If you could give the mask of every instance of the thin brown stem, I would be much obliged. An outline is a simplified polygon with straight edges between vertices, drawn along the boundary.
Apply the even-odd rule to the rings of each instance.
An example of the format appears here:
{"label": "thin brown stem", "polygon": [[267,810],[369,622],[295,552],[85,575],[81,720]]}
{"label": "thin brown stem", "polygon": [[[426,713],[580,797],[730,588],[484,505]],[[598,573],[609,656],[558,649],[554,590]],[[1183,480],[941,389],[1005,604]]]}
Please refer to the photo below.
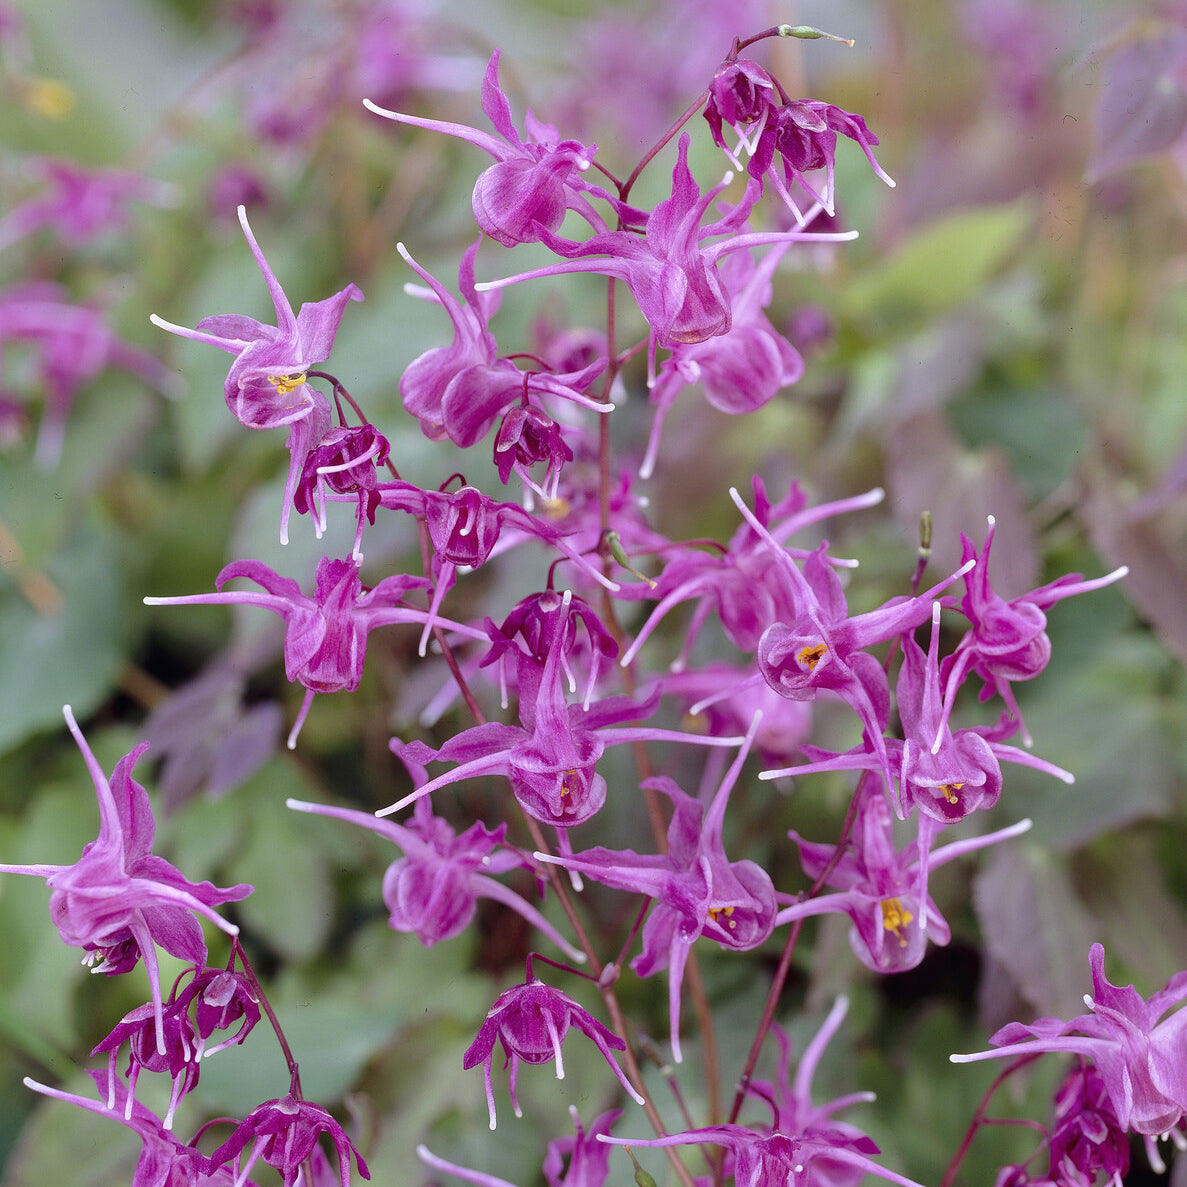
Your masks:
{"label": "thin brown stem", "polygon": [[238,960],[248,981],[272,1027],[282,1050],[290,1076],[291,1091],[297,1099],[303,1099],[300,1082],[298,1065],[274,1011],[261,985],[253,966],[237,935],[232,940],[234,958]]}

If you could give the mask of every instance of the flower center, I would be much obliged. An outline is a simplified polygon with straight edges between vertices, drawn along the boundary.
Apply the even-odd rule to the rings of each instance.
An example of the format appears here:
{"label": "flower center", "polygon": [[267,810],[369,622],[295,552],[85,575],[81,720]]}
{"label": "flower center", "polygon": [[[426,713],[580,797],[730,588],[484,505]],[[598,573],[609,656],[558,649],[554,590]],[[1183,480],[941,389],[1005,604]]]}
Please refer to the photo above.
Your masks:
{"label": "flower center", "polygon": [[813,671],[820,660],[828,652],[827,644],[819,643],[803,647],[797,655],[797,660],[802,666],[806,666],[809,671]]}
{"label": "flower center", "polygon": [[307,381],[307,375],[303,370],[284,374],[267,376],[268,382],[275,386],[279,395],[286,395]]}
{"label": "flower center", "polygon": [[731,906],[727,907],[709,907],[708,912],[709,919],[718,926],[732,930],[736,929],[737,924],[732,918],[735,908]]}
{"label": "flower center", "polygon": [[940,785],[939,789],[948,803],[953,804],[957,803],[958,798],[956,793],[965,786],[963,782],[955,782],[953,783]]}
{"label": "flower center", "polygon": [[902,933],[902,929],[911,923],[914,918],[913,914],[904,908],[897,896],[880,901],[883,918],[883,923],[886,930],[894,933],[898,939],[901,946],[905,947],[907,943],[906,937]]}

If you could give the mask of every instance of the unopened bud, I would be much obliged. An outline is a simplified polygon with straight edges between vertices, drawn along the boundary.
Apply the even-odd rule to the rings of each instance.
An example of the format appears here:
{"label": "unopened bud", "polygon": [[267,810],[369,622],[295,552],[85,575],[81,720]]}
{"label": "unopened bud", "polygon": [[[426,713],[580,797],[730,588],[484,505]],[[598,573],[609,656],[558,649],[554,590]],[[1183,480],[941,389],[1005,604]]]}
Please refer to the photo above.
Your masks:
{"label": "unopened bud", "polygon": [[930,510],[925,510],[921,513],[920,522],[920,542],[919,555],[926,557],[930,556],[933,532],[933,522]]}
{"label": "unopened bud", "polygon": [[648,1172],[641,1167],[630,1147],[624,1147],[635,1168],[634,1179],[638,1187],[656,1187],[656,1181]]}
{"label": "unopened bud", "polygon": [[656,588],[655,582],[633,566],[628,555],[622,545],[620,537],[616,531],[608,530],[605,534],[606,542],[612,557],[620,566],[647,584],[652,589]]}
{"label": "unopened bud", "polygon": [[778,37],[793,38],[809,40],[826,39],[842,43],[852,48],[855,44],[854,40],[831,34],[810,26],[799,25],[795,26],[785,24],[778,27]]}

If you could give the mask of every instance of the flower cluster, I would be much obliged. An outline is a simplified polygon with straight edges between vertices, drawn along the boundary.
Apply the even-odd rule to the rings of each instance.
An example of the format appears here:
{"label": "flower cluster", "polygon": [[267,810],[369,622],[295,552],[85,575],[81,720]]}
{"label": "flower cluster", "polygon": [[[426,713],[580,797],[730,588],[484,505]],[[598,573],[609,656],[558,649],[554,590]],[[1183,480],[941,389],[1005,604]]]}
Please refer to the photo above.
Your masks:
{"label": "flower cluster", "polygon": [[[407,293],[441,307],[446,340],[421,351],[398,377],[401,407],[433,449],[486,449],[493,492],[457,469],[413,482],[391,427],[374,424],[329,365],[341,324],[364,294],[353,282],[295,311],[239,204],[238,223],[275,309],[275,325],[236,312],[207,315],[192,328],[151,316],[161,330],[232,355],[223,400],[243,429],[286,429],[287,469],[279,510],[281,543],[301,516],[322,541],[343,504],[354,520],[349,553],[321,556],[302,582],[256,559],[234,559],[213,577],[214,591],[144,598],[150,606],[219,605],[264,608],[283,620],[283,674],[301,690],[287,746],[293,750],[316,698],[361,690],[372,631],[411,626],[403,641],[447,686],[434,696],[410,689],[424,734],[391,737],[396,795],[357,794],[357,808],[289,798],[291,810],[358,826],[398,847],[375,892],[391,927],[432,948],[470,930],[482,899],[512,912],[568,964],[530,952],[524,980],[500,991],[461,1061],[481,1070],[490,1128],[496,1128],[494,1060],[502,1049],[517,1117],[519,1065],[551,1063],[564,1078],[563,1043],[574,1028],[595,1044],[619,1089],[645,1109],[656,1137],[611,1137],[618,1109],[552,1143],[543,1171],[551,1187],[604,1187],[612,1146],[718,1146],[706,1159],[714,1187],[854,1187],[871,1175],[909,1187],[915,1181],[875,1161],[876,1143],[835,1113],[871,1098],[861,1091],[815,1105],[811,1079],[848,1006],[841,998],[792,1073],[791,1041],[773,1020],[805,919],[844,915],[856,962],[879,975],[913,970],[952,934],[929,880],[944,863],[1020,836],[1031,824],[987,825],[1013,763],[1070,783],[1072,773],[1033,754],[1016,689],[1049,666],[1048,610],[1124,577],[1070,574],[1008,599],[994,587],[992,517],[982,545],[962,534],[960,564],[925,586],[926,557],[889,593],[849,604],[854,559],[835,554],[822,526],[870,513],[883,490],[815,502],[797,481],[771,493],[760,475],[718,500],[729,539],[685,538],[639,488],[662,468],[665,432],[687,387],[727,416],[754,414],[802,378],[807,346],[771,309],[782,271],[813,266],[807,246],[851,241],[837,213],[835,154],[848,139],[888,185],[864,118],[820,99],[796,98],[742,49],[772,36],[821,36],[779,25],[731,48],[696,103],[623,179],[596,146],[527,112],[519,129],[493,52],[481,80],[482,129],[365,103],[392,136],[447,135],[487,154],[471,195],[477,234],[457,259],[456,293],[399,243],[393,248],[416,277]],[[215,910],[252,890],[192,882],[151,850],[156,829],[146,790],[131,777],[142,743],[106,777],[65,709],[99,797],[100,833],[73,865],[0,865],[0,871],[45,877],[57,931],[108,976],[145,964],[151,994],[95,1047],[97,1101],[30,1082],[34,1090],[122,1120],[144,1143],[134,1183],[246,1187],[261,1160],[289,1187],[345,1187],[368,1166],[333,1115],[303,1095],[297,1065],[233,924]],[[1096,944],[1088,1015],[1006,1026],[975,1059],[1061,1050],[1080,1057],[1056,1097],[1056,1121],[1044,1139],[1052,1183],[1089,1185],[1100,1171],[1121,1181],[1131,1131],[1153,1141],[1183,1129],[1187,1097],[1181,1054],[1187,972],[1149,999],[1108,983]],[[676,1065],[691,1051],[685,995],[696,996],[699,1039],[711,1044],[698,954],[723,952],[742,962],[776,938],[784,949],[731,1112],[666,1130],[616,987],[626,968],[641,982],[666,973],[667,1048]],[[49,389],[43,432],[58,433],[76,386],[105,366],[121,366],[164,388],[160,365],[123,344],[54,288],[0,294],[0,340],[33,342]],[[173,1123],[211,1054],[243,1042],[264,1013],[289,1061],[289,1088],[249,1112],[220,1143],[177,1140]],[[77,241],[119,222],[125,202],[159,196],[131,174],[85,176],[60,168],[46,175],[56,190],[0,219],[0,247],[48,228]],[[754,843],[738,803],[827,771],[853,775],[841,833],[819,841],[794,828]],[[501,300],[579,276],[605,282],[606,325],[560,324],[557,302],[526,344],[495,331]],[[261,65],[292,36],[281,13],[264,5],[243,59]],[[691,127],[699,111],[731,167],[725,178],[697,179]],[[389,60],[340,65],[342,78],[372,77],[384,101],[400,101],[399,74]],[[547,261],[479,281],[485,241]],[[643,445],[615,453],[633,391],[653,410]],[[136,1099],[143,1073],[163,1073],[173,1086],[163,1118]],[[659,199],[639,206],[634,182],[669,147]],[[260,95],[254,117],[280,142],[302,139]],[[201,918],[231,937],[226,967],[209,966]],[[488,1187],[507,1184],[419,1149],[428,1166]],[[812,741],[818,705],[845,739],[833,750]],[[189,966],[166,994],[157,949]],[[626,841],[611,830],[638,809],[650,826]],[[535,975],[538,963],[571,980],[573,995]],[[606,1022],[579,1002],[578,983],[600,997]],[[772,1036],[776,1079],[754,1078]],[[425,77],[446,78],[448,64],[417,54]],[[999,1184],[1032,1182],[1024,1165],[1004,1168]],[[625,924],[587,920],[608,900]],[[802,878],[770,852],[798,854]],[[392,547],[401,530],[420,547]]]}

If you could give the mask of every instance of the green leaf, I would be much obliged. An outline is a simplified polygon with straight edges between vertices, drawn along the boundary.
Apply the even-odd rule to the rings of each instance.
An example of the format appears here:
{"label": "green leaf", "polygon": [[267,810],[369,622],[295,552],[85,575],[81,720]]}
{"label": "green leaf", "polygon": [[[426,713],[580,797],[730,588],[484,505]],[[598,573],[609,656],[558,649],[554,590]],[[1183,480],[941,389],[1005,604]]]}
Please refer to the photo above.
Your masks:
{"label": "green leaf", "polygon": [[871,319],[898,325],[943,314],[973,294],[1009,260],[1035,222],[1030,202],[1020,201],[1010,205],[986,207],[965,211],[926,226],[903,244],[886,262],[874,265],[848,287],[844,309],[848,316],[858,320]]}
{"label": "green leaf", "polygon": [[36,732],[61,725],[62,705],[71,703],[78,717],[84,717],[108,694],[124,662],[123,649],[128,632],[117,553],[113,538],[94,522],[44,562],[45,597],[36,608],[12,583],[0,587],[0,753]]}

